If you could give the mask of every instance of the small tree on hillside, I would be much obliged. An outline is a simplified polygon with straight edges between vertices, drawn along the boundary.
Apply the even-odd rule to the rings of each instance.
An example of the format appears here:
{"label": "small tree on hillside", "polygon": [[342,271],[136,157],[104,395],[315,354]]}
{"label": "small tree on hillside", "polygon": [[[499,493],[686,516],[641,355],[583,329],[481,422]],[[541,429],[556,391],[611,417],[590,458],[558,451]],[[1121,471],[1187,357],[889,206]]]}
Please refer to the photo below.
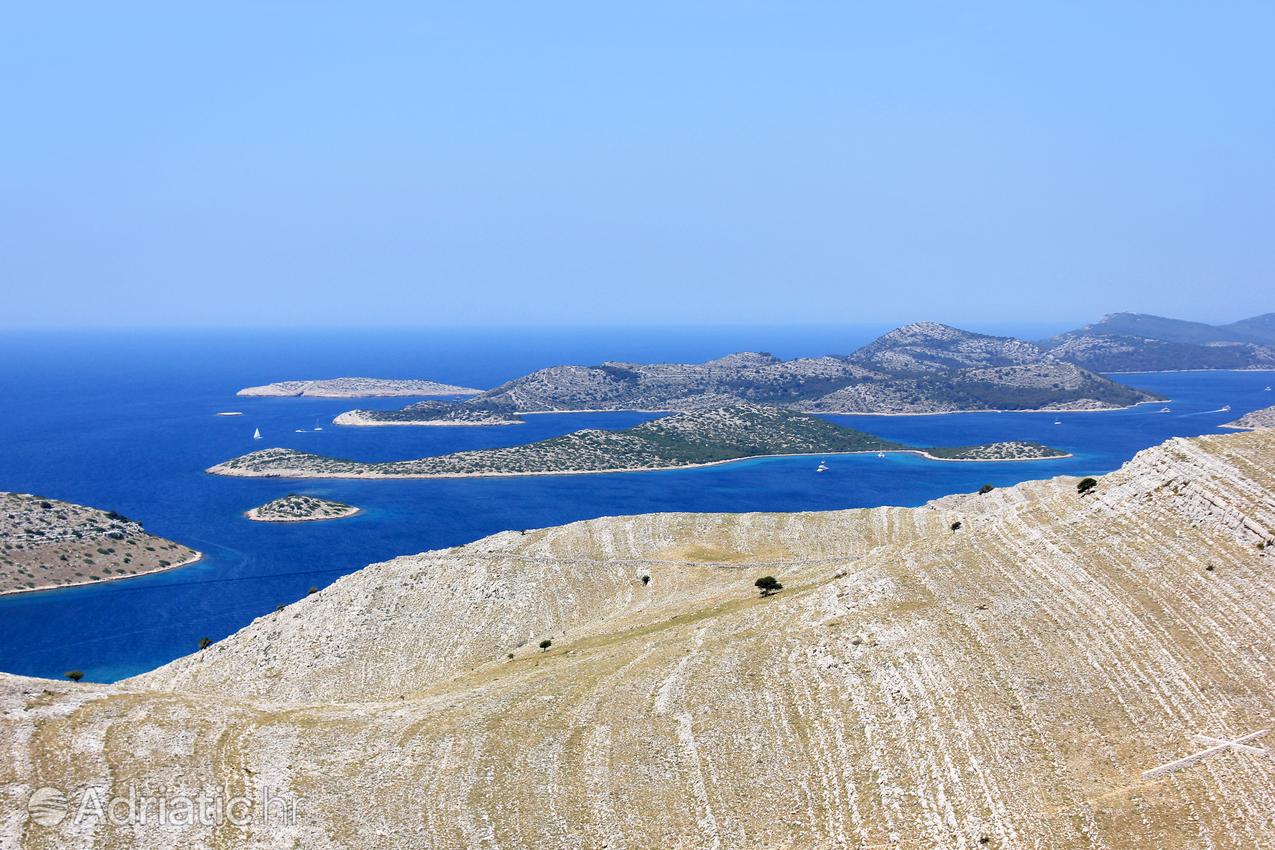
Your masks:
{"label": "small tree on hillside", "polygon": [[783,589],[783,585],[775,577],[767,575],[760,578],[755,581],[754,585],[759,589],[761,597],[766,597],[775,593]]}
{"label": "small tree on hillside", "polygon": [[211,638],[205,636],[200,638],[198,642],[198,646],[199,650],[203,650],[210,646],[212,642]]}
{"label": "small tree on hillside", "polygon": [[66,678],[74,682],[78,682],[82,679],[84,675],[83,671],[77,669],[75,670],[68,671],[64,674]]}
{"label": "small tree on hillside", "polygon": [[983,495],[988,493],[995,489],[994,486],[989,483],[983,485],[978,491],[979,495]]}
{"label": "small tree on hillside", "polygon": [[539,647],[542,651],[545,651],[552,646],[552,640],[548,639],[544,639],[539,643]]}
{"label": "small tree on hillside", "polygon": [[1092,477],[1084,477],[1077,485],[1077,490],[1079,494],[1084,495],[1095,487],[1097,486],[1097,480]]}

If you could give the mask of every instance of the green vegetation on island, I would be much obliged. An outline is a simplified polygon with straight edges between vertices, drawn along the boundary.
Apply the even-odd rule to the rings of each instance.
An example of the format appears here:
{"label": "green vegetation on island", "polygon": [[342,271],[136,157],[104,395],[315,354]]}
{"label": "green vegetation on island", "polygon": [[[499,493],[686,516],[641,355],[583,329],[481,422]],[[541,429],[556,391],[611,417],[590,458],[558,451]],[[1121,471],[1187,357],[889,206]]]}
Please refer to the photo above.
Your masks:
{"label": "green vegetation on island", "polygon": [[[1013,442],[948,450],[917,449],[813,416],[771,406],[741,404],[659,418],[623,431],[589,429],[542,441],[511,447],[468,451],[404,461],[366,462],[331,458],[282,448],[271,448],[244,455],[209,468],[210,473],[237,476],[288,477],[432,477],[553,474],[669,469],[764,456],[864,452],[915,451],[939,459],[966,460],[1018,460],[1065,456],[1062,452],[1034,444]],[[956,452],[948,459],[936,453],[942,451]]]}

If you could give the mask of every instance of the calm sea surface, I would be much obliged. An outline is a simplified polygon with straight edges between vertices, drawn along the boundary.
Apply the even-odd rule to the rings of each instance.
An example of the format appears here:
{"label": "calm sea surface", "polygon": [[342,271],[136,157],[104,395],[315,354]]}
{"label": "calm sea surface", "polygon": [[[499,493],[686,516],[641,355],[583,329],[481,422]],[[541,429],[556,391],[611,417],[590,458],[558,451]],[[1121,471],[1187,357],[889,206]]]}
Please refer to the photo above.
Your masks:
{"label": "calm sea surface", "polygon": [[[561,332],[313,331],[98,334],[8,333],[0,337],[0,489],[31,492],[122,512],[152,531],[205,552],[201,563],[172,572],[88,587],[0,597],[0,671],[54,677],[77,667],[91,680],[108,681],[139,673],[194,650],[201,635],[220,639],[270,610],[371,562],[471,541],[498,531],[546,526],[598,516],[663,511],[789,511],[922,503],[940,495],[1061,474],[1103,473],[1169,436],[1209,433],[1248,410],[1272,404],[1275,374],[1233,372],[1124,375],[1118,379],[1171,397],[1171,414],[1159,413],[1160,404],[1104,413],[829,418],[893,439],[919,445],[956,445],[1012,439],[1038,440],[1075,453],[1071,459],[1025,463],[943,464],[906,455],[831,457],[829,473],[815,475],[812,458],[765,459],[687,471],[507,479],[391,481],[298,481],[221,478],[202,473],[207,466],[258,447],[282,446],[361,460],[399,459],[532,441],[587,427],[623,428],[652,417],[633,413],[540,415],[517,427],[341,428],[329,424],[334,415],[355,405],[343,400],[235,398],[236,388],[283,379],[348,375],[427,378],[485,388],[543,366],[607,360],[701,360],[738,350],[768,350],[782,357],[849,352],[884,329],[872,327]],[[245,520],[244,510],[291,491],[332,498],[362,507],[358,517],[329,523],[265,524]],[[411,399],[355,401],[359,407],[398,407]],[[213,414],[241,410],[240,418]],[[254,427],[266,438],[253,443]]]}

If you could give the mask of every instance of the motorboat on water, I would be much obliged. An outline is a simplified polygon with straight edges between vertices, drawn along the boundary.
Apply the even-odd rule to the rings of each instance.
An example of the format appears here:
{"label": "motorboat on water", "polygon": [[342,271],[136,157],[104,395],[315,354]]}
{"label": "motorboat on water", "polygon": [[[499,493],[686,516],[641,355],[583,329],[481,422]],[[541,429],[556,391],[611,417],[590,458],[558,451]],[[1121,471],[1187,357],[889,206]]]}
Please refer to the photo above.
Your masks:
{"label": "motorboat on water", "polygon": [[828,467],[825,462],[821,461],[817,467],[816,472],[822,473],[828,470]]}

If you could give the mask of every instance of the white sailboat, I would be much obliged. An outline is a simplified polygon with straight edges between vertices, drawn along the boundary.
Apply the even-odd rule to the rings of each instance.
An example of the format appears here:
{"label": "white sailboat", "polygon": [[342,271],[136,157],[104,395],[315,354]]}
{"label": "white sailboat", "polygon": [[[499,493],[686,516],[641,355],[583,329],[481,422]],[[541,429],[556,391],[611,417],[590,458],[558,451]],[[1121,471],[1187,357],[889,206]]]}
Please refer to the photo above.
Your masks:
{"label": "white sailboat", "polygon": [[262,435],[259,428],[254,429],[253,440],[258,440],[262,439]]}
{"label": "white sailboat", "polygon": [[820,473],[825,472],[828,468],[825,462],[821,461],[815,471]]}

